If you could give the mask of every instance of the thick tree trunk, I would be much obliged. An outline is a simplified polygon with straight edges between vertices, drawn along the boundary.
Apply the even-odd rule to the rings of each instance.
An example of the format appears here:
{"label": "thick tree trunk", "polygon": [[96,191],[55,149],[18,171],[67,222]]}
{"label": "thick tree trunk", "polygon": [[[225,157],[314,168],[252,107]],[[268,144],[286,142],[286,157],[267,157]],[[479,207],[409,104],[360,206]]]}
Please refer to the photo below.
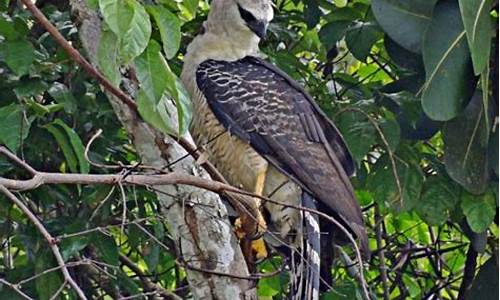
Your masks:
{"label": "thick tree trunk", "polygon": [[[249,276],[248,271],[240,248],[227,218],[227,211],[217,194],[186,185],[178,186],[159,186],[157,195],[163,205],[170,231],[177,243],[177,250],[184,260],[194,267],[220,273],[229,273],[238,276]],[[184,156],[186,152],[181,146],[171,139],[166,137],[141,120],[137,114],[113,96],[107,93],[117,116],[127,131],[144,164],[159,167],[165,167],[170,162]],[[196,299],[256,299],[256,292],[252,281],[191,270],[186,269],[192,293]],[[81,25],[79,29],[80,38],[87,55],[93,65],[96,65],[96,58],[101,28],[101,21],[97,12],[90,10],[86,4],[85,0],[70,0],[72,9]],[[171,167],[172,171],[180,171],[201,176],[209,176],[197,166],[190,156]],[[129,93],[133,95],[137,89],[127,78],[123,78],[123,82],[128,83]]]}

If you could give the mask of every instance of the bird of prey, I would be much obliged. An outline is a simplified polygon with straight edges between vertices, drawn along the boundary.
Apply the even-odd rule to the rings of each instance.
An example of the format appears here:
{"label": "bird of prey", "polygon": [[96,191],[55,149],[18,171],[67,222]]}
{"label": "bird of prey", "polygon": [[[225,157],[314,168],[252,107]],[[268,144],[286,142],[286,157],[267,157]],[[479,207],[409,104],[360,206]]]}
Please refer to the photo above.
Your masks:
{"label": "bird of prey", "polygon": [[[263,59],[263,55],[259,50],[259,41],[265,36],[267,27],[273,16],[271,0],[213,0],[210,11],[201,31],[188,46],[181,77],[192,98],[194,111],[190,130],[197,144],[205,148],[208,158],[231,184],[258,195],[268,197],[280,203],[319,209],[335,218],[355,237],[359,239],[362,251],[368,252],[367,239],[361,211],[349,179],[355,169],[354,163],[339,131],[304,89],[285,73]],[[294,299],[317,299],[319,286],[320,250],[327,256],[334,250],[330,244],[320,246],[320,226],[330,240],[347,241],[346,236],[329,222],[319,222],[317,216],[311,213],[269,202],[263,202],[263,213],[257,216],[257,233],[266,231],[275,233],[268,237],[272,245],[291,241],[290,254],[295,262],[290,268],[293,274],[291,291]],[[267,255],[265,248],[254,244],[257,258]],[[260,208],[262,202],[257,198],[252,198],[255,206]],[[253,236],[256,232],[245,232],[247,238]]]}

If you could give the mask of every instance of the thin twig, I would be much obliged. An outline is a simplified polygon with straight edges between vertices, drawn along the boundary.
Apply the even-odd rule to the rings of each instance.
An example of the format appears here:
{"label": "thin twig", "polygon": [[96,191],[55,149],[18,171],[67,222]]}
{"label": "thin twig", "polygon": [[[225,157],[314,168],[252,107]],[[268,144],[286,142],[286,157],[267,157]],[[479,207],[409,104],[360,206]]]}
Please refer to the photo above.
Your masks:
{"label": "thin twig", "polygon": [[[155,185],[182,184],[194,186],[215,192],[220,194],[229,195],[232,193],[258,198],[264,201],[316,214],[339,227],[353,245],[359,264],[362,265],[362,257],[358,246],[351,234],[343,225],[332,217],[324,213],[317,210],[281,202],[259,195],[239,189],[227,184],[191,175],[174,172],[166,174],[156,175],[129,175],[125,177],[120,174],[84,174],[56,173],[36,172],[35,176],[31,179],[27,180],[13,180],[0,177],[0,184],[4,187],[19,190],[27,190],[36,188],[44,184],[117,184],[117,183],[138,185],[142,186]],[[363,290],[368,297],[368,291],[365,284],[363,284]],[[363,282],[365,282],[363,273],[361,272],[360,276]]]}
{"label": "thin twig", "polygon": [[176,300],[182,300],[182,298],[176,294],[159,286],[150,280],[146,274],[132,261],[128,257],[124,255],[120,254],[119,258],[121,262],[134,272],[139,278],[145,287],[146,292],[155,292],[159,295],[166,297],[169,297]]}
{"label": "thin twig", "polygon": [[32,175],[34,175],[38,172],[37,171],[24,161],[19,158],[11,152],[5,147],[4,146],[0,146],[0,154],[4,155],[5,156],[10,160],[17,164],[19,166],[27,171]]}
{"label": "thin twig", "polygon": [[378,252],[379,264],[380,276],[383,289],[383,296],[384,300],[389,300],[389,292],[387,272],[387,267],[385,261],[385,251],[382,244],[382,227],[383,219],[380,215],[379,208],[377,204],[375,207],[375,211],[376,231],[376,238],[377,246],[380,250]]}
{"label": "thin twig", "polygon": [[17,293],[22,297],[25,299],[30,300],[34,300],[34,299],[30,297],[22,291],[21,290],[18,284],[13,284],[2,278],[0,278],[0,283],[1,283],[7,286],[13,290]]}
{"label": "thin twig", "polygon": [[4,186],[0,184],[0,192],[6,195],[6,197],[16,205],[18,206],[44,237],[48,243],[50,248],[54,255],[58,264],[61,268],[61,270],[65,279],[76,292],[80,299],[88,299],[78,285],[73,279],[70,275],[55,239],[51,235],[44,226],[25,204],[20,200]]}

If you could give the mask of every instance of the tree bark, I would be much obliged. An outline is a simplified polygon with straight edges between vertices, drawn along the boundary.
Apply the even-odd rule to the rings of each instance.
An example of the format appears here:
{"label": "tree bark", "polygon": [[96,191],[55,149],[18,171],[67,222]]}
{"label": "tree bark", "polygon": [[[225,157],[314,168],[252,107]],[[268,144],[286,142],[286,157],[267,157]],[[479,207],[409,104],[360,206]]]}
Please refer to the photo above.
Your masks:
{"label": "tree bark", "polygon": [[[232,274],[241,277],[249,276],[248,270],[240,248],[227,217],[227,210],[218,196],[214,193],[187,185],[167,185],[158,187],[157,196],[162,204],[164,213],[167,218],[170,231],[177,242],[178,254],[182,260],[199,269],[209,270],[218,273]],[[125,128],[144,164],[160,168],[185,155],[186,151],[175,141],[165,136],[147,124],[132,110],[109,93],[106,93],[118,118]],[[193,296],[197,299],[257,299],[256,290],[252,281],[244,279],[218,275],[211,273],[197,271],[186,268],[187,276]],[[97,51],[99,44],[101,28],[101,20],[97,12],[89,9],[85,0],[70,0],[71,7],[80,24],[79,30],[80,38],[87,57],[93,65],[97,65]],[[187,157],[171,167],[171,171],[183,172],[204,177],[208,176],[204,170],[199,167],[191,157]],[[138,89],[133,82],[122,76],[122,81],[132,97]],[[184,138],[192,140],[189,135]],[[172,116],[177,114],[172,110]]]}

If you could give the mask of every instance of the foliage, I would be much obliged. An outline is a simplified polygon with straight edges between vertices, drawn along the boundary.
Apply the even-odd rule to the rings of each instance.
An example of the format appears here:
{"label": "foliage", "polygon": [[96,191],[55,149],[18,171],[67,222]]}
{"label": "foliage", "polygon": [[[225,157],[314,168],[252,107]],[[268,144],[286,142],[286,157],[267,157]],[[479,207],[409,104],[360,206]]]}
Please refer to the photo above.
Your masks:
{"label": "foliage", "polygon": [[[357,163],[357,175],[353,180],[358,198],[364,209],[373,255],[365,272],[372,294],[389,299],[421,299],[434,295],[442,299],[456,299],[462,279],[467,253],[473,246],[479,252],[478,271],[471,290],[483,299],[495,299],[498,283],[498,84],[498,4],[492,8],[492,0],[302,0],[277,0],[275,19],[269,28],[269,38],[260,45],[270,60],[305,86],[343,133]],[[135,164],[140,160],[100,88],[15,1],[0,1],[0,142],[39,170],[74,173],[105,173],[111,171],[89,164],[84,155],[84,145],[97,129],[103,129],[104,135],[94,142],[89,153],[90,160],[102,164]],[[75,275],[87,294],[97,298],[133,295],[144,291],[141,280],[124,263],[124,257],[138,265],[152,281],[185,297],[189,296],[185,271],[175,263],[176,253],[153,192],[142,188],[126,188],[124,200],[118,187],[54,185],[21,194],[52,234],[59,237],[63,256],[69,262],[89,257],[93,264],[77,267]],[[181,134],[186,131],[191,118],[190,101],[178,78],[185,49],[207,15],[208,3],[204,1],[87,0],[88,4],[100,12],[104,20],[98,57],[100,71],[118,87],[127,65],[134,65],[141,88],[136,97],[141,117],[165,133]],[[56,266],[43,238],[17,207],[0,196],[1,271],[5,280],[15,283]],[[47,17],[71,43],[81,50],[76,21],[72,21],[66,1],[36,1]],[[332,268],[333,290],[323,294],[321,299],[359,299],[358,285],[337,261]],[[26,281],[20,288],[35,299],[49,299],[64,282],[57,271],[51,271]],[[285,299],[287,277],[282,274],[259,282],[259,295],[266,299]],[[1,177],[26,178],[26,174],[0,157]],[[259,266],[263,272],[272,272],[280,260],[277,256]],[[19,298],[15,291],[4,285],[0,287],[0,298]],[[69,288],[62,293],[68,300],[76,297]],[[379,271],[388,268],[388,277],[385,282]],[[169,111],[172,103],[179,113],[173,117]],[[381,226],[381,240],[377,241],[375,228]],[[128,221],[122,225],[124,209]]]}

